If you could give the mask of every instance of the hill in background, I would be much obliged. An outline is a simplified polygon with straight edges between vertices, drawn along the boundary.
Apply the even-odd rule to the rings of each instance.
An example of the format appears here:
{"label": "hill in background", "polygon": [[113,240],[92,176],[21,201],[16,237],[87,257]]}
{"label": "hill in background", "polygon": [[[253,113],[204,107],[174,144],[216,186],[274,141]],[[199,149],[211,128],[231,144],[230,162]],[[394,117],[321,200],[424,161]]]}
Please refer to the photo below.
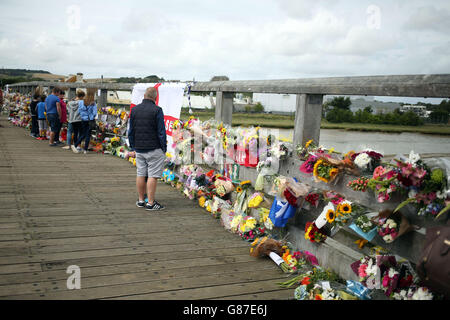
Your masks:
{"label": "hill in background", "polygon": [[64,80],[66,76],[50,74],[50,72],[43,70],[38,70],[16,69],[10,69],[2,68],[0,71],[0,86],[3,86],[7,84],[12,84],[20,82],[33,81],[51,81]]}

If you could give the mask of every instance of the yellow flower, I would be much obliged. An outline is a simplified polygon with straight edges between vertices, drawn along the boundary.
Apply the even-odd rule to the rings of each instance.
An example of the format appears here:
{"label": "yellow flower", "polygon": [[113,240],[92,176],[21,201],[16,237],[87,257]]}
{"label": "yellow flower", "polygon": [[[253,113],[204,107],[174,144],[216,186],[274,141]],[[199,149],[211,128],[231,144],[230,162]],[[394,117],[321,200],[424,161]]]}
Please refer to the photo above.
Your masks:
{"label": "yellow flower", "polygon": [[334,178],[339,172],[339,171],[338,169],[333,167],[329,172],[330,176],[330,177]]}
{"label": "yellow flower", "polygon": [[329,180],[323,177],[319,176],[318,170],[319,166],[323,164],[323,159],[322,161],[321,159],[317,161],[314,166],[313,173],[314,177],[315,177],[324,182],[327,183],[329,182]]}
{"label": "yellow flower", "polygon": [[362,249],[368,242],[368,241],[364,239],[360,239],[356,241],[353,243],[357,244],[359,249]]}
{"label": "yellow flower", "polygon": [[199,198],[198,203],[199,203],[200,207],[204,207],[205,206],[206,198],[202,196],[202,197]]}
{"label": "yellow flower", "polygon": [[326,218],[329,223],[333,223],[336,217],[335,211],[333,209],[329,209],[326,214]]}
{"label": "yellow flower", "polygon": [[347,215],[345,214],[350,214],[352,211],[352,206],[348,203],[345,202],[341,204],[337,207],[338,214]]}
{"label": "yellow flower", "polygon": [[239,184],[242,186],[246,185],[247,184],[251,184],[251,181],[249,180],[245,180],[247,181],[243,181]]}
{"label": "yellow flower", "polygon": [[308,140],[310,141],[306,142],[305,147],[306,148],[308,148],[313,141],[314,140]]}
{"label": "yellow flower", "polygon": [[243,191],[241,187],[239,185],[236,189],[236,192],[241,193]]}
{"label": "yellow flower", "polygon": [[252,242],[251,246],[255,246],[258,242],[260,238],[259,237],[257,238]]}
{"label": "yellow flower", "polygon": [[329,154],[332,154],[333,153],[335,149],[334,148],[330,148],[332,149],[329,149],[328,153],[329,151]]}

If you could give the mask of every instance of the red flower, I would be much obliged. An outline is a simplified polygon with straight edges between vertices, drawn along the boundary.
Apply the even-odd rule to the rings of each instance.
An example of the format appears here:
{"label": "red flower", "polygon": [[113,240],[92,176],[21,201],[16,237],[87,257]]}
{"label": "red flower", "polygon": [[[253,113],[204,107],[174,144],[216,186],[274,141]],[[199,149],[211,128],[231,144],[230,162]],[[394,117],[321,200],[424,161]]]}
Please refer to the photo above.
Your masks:
{"label": "red flower", "polygon": [[306,277],[302,279],[301,284],[302,285],[309,285],[311,282],[309,277]]}

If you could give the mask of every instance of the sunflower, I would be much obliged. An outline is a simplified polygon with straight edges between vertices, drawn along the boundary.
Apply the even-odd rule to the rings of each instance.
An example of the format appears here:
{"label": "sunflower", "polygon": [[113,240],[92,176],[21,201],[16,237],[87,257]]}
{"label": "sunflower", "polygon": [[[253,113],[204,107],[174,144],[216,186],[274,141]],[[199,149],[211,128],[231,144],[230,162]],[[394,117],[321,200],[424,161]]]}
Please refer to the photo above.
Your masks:
{"label": "sunflower", "polygon": [[339,213],[344,215],[349,214],[352,212],[352,206],[348,203],[343,203],[339,205],[337,209]]}
{"label": "sunflower", "polygon": [[320,174],[319,170],[321,169],[320,167],[321,165],[325,165],[322,159],[320,159],[314,164],[313,173],[314,177],[315,177],[324,182],[327,183],[329,182],[329,180],[322,176]]}
{"label": "sunflower", "polygon": [[336,214],[334,210],[333,209],[329,209],[326,214],[326,218],[329,223],[333,223],[336,217]]}
{"label": "sunflower", "polygon": [[339,172],[339,170],[338,169],[333,167],[329,172],[330,178],[334,178]]}
{"label": "sunflower", "polygon": [[237,185],[236,192],[241,193],[243,191],[242,187],[238,186]]}

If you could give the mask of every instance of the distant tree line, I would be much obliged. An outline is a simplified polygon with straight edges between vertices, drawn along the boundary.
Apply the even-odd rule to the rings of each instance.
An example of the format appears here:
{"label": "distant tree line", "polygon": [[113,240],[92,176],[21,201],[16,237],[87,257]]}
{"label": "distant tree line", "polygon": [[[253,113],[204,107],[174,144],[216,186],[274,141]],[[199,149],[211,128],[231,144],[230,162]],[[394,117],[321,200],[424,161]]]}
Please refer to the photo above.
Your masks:
{"label": "distant tree line", "polygon": [[351,102],[349,97],[337,97],[330,101],[325,103],[323,108],[326,113],[325,118],[328,122],[335,123],[359,123],[382,124],[418,126],[424,124],[424,120],[415,113],[411,111],[401,113],[399,109],[395,109],[393,112],[385,113],[380,113],[374,114],[371,105],[361,110],[354,112],[350,111]]}
{"label": "distant tree line", "polygon": [[166,80],[165,79],[161,77],[161,78],[155,75],[151,75],[143,78],[141,77],[122,77],[115,79],[115,82],[120,83],[156,83],[163,82]]}
{"label": "distant tree line", "polygon": [[37,73],[41,73],[50,74],[50,72],[42,70],[37,70],[17,69],[9,69],[4,68],[0,69],[0,75],[2,75],[14,77],[24,77],[31,76],[31,74]]}

